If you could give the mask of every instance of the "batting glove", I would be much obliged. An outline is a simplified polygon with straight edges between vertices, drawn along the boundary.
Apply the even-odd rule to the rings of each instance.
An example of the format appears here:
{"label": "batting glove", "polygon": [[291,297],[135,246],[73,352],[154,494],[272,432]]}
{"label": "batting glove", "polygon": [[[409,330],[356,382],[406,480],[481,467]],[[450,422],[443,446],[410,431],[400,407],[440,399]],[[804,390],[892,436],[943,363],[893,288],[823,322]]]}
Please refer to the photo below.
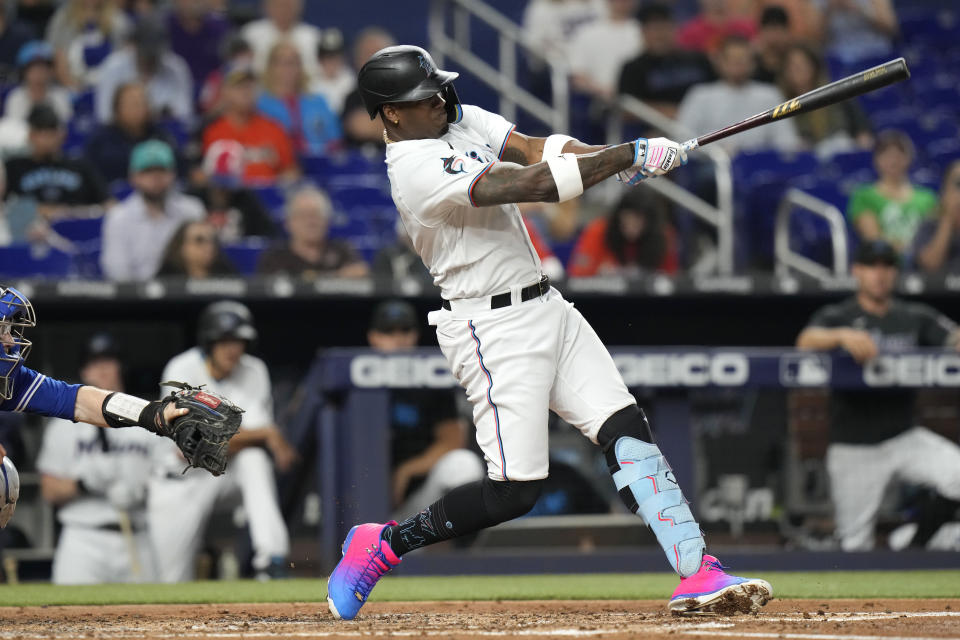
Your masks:
{"label": "batting glove", "polygon": [[632,167],[618,173],[618,180],[630,185],[634,185],[647,178],[663,175],[675,167],[687,164],[687,154],[681,144],[661,137],[651,139],[639,138],[633,142],[634,148],[634,162]]}

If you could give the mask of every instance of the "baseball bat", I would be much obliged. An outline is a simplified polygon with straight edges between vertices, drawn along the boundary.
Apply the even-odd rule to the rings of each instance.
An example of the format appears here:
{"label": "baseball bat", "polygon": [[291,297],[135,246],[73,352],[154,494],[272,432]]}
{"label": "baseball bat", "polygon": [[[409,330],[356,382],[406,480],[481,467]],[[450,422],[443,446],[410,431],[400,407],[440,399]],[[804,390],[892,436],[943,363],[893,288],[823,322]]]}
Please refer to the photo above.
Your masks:
{"label": "baseball bat", "polygon": [[910,72],[903,56],[864,71],[859,72],[815,89],[746,119],[721,129],[684,142],[682,146],[687,151],[753,128],[806,113],[886,86],[910,78]]}

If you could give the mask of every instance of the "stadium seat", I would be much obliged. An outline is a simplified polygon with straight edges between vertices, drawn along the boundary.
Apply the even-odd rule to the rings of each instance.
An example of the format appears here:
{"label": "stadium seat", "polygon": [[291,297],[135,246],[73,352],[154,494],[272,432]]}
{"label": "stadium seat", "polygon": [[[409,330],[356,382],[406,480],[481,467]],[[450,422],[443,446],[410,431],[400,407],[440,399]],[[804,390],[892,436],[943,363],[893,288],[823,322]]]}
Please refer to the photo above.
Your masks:
{"label": "stadium seat", "polygon": [[4,247],[0,252],[0,276],[7,278],[42,276],[49,277],[65,277],[71,274],[73,266],[71,255],[46,246],[24,244]]}
{"label": "stadium seat", "polygon": [[283,190],[273,185],[266,185],[264,186],[254,187],[252,190],[271,214],[272,219],[276,221],[283,221],[283,210],[285,203],[285,195]]}
{"label": "stadium seat", "polygon": [[839,175],[848,175],[856,172],[865,171],[873,171],[873,155],[872,151],[853,151],[849,152],[839,153],[832,156],[827,166]]}
{"label": "stadium seat", "polygon": [[76,243],[92,241],[99,241],[101,233],[103,217],[97,217],[95,218],[82,218],[66,219],[55,222],[51,224],[51,229],[61,236],[71,241]]}
{"label": "stadium seat", "polygon": [[268,246],[269,242],[268,238],[258,237],[248,237],[237,242],[222,246],[224,252],[237,269],[243,275],[253,275],[256,271],[257,264],[261,253]]}
{"label": "stadium seat", "polygon": [[784,180],[795,175],[813,172],[819,163],[813,153],[805,152],[787,153],[770,150],[763,151],[748,151],[739,153],[733,160],[733,172],[735,183],[739,185],[749,185],[765,183],[780,180]]}

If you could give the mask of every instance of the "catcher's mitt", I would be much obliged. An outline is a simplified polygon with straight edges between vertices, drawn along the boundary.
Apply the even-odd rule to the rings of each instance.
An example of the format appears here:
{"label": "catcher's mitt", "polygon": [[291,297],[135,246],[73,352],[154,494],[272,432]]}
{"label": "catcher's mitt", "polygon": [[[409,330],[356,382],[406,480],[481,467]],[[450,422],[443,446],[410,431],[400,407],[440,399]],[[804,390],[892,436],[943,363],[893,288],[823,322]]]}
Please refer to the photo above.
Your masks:
{"label": "catcher's mitt", "polygon": [[229,439],[239,430],[243,410],[223,396],[182,382],[168,381],[161,385],[180,389],[165,398],[161,406],[173,401],[176,408],[186,408],[189,412],[168,424],[164,423],[158,433],[175,441],[190,466],[204,468],[215,476],[221,475],[226,468]]}

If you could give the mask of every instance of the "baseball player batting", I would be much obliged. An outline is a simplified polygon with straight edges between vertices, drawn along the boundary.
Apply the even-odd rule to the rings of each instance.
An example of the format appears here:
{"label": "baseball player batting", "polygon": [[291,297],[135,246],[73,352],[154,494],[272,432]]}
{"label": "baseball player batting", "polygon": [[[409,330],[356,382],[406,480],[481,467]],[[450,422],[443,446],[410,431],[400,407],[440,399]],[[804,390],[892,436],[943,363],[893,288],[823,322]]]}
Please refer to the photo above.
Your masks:
{"label": "baseball player batting", "polygon": [[673,612],[711,611],[722,599],[748,612],[770,599],[773,590],[766,581],[729,576],[716,558],[706,554],[703,536],[668,464],[654,440],[646,418],[627,389],[609,353],[581,314],[549,285],[515,203],[572,200],[588,188],[614,175],[627,184],[662,175],[687,161],[683,146],[666,138],[642,139],[609,147],[587,145],[562,134],[540,139],[523,135],[503,117],[460,102],[452,83],[459,74],[438,69],[428,52],[416,46],[396,46],[379,51],[359,70],[358,87],[371,118],[382,119],[392,197],[414,246],[442,292],[442,308],[427,316],[451,369],[472,402],[478,442],[486,457],[487,478],[457,488],[402,522],[360,524],[351,529],[342,546],[343,556],[328,580],[328,604],[334,617],[353,620],[380,578],[400,563],[402,556],[418,548],[474,532],[523,515],[535,505],[548,472],[548,410],[552,410],[601,447],[621,498],[653,531],[681,582],[668,604]]}
{"label": "baseball player batting", "polygon": [[[33,306],[24,294],[13,288],[0,287],[0,411],[25,412],[109,428],[138,427],[175,441],[190,465],[204,467],[216,475],[222,473],[226,463],[227,442],[239,427],[241,411],[226,399],[183,385],[184,390],[152,402],[120,392],[112,392],[88,385],[66,383],[31,370],[23,364],[32,346],[32,342],[24,337],[25,330],[37,325]],[[0,528],[5,527],[13,515],[19,495],[19,478],[16,468],[0,445]]]}

